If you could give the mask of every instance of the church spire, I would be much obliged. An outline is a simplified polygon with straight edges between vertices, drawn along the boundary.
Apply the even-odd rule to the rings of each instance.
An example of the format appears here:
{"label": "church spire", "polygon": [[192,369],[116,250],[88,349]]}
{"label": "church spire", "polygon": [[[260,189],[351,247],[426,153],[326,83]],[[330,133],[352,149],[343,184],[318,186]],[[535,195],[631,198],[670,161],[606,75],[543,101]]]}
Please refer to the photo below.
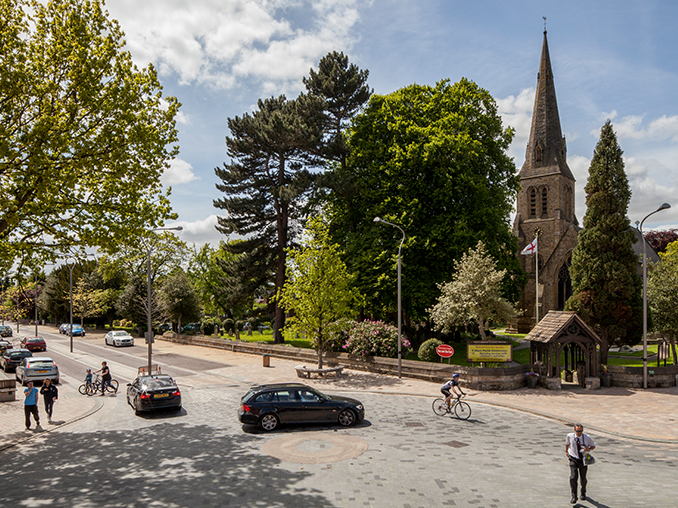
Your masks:
{"label": "church spire", "polygon": [[543,45],[538,76],[530,135],[526,151],[525,162],[520,173],[521,177],[531,177],[545,174],[560,173],[569,178],[575,180],[566,162],[566,143],[562,135],[548,45],[546,29],[544,30]]}

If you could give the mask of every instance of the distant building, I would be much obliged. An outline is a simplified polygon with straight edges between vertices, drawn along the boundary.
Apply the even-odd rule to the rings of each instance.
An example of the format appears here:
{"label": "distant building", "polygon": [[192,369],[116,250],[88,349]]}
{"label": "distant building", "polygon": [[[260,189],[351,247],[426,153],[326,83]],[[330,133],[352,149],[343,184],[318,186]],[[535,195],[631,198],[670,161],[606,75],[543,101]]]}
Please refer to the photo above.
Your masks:
{"label": "distant building", "polygon": [[[572,252],[577,243],[580,228],[576,217],[574,196],[575,180],[566,160],[566,141],[562,134],[547,40],[547,34],[545,30],[537,83],[530,135],[527,146],[525,160],[519,174],[521,187],[517,200],[517,211],[513,231],[518,238],[519,252],[538,235],[539,288],[540,298],[539,316],[543,317],[551,310],[563,310],[566,302],[572,293],[569,269]],[[522,333],[529,332],[536,323],[536,255],[520,255],[521,266],[530,278],[518,307],[524,312],[517,322],[517,330]]]}

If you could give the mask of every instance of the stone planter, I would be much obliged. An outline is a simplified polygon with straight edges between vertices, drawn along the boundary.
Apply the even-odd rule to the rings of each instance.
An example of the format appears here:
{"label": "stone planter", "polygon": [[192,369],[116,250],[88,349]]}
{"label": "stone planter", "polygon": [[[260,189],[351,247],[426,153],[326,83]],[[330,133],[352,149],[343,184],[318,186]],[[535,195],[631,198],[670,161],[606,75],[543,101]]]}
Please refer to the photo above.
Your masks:
{"label": "stone planter", "polygon": [[612,376],[608,374],[603,374],[601,377],[601,385],[604,387],[611,387],[612,383]]}
{"label": "stone planter", "polygon": [[529,375],[531,376],[526,376],[527,386],[529,388],[535,388],[538,386],[539,378],[538,376],[533,376]]}

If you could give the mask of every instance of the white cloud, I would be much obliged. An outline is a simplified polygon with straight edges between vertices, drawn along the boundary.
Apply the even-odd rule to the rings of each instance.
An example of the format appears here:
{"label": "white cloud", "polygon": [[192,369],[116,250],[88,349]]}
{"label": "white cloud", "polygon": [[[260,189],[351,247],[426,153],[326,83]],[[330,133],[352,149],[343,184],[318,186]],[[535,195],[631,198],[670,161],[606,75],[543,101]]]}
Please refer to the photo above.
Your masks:
{"label": "white cloud", "polygon": [[513,127],[516,132],[512,143],[509,149],[509,153],[517,162],[522,161],[529,137],[531,126],[531,119],[534,102],[535,88],[528,88],[522,90],[518,96],[512,96],[502,99],[497,99],[498,111],[502,118],[505,125]]}
{"label": "white cloud", "polygon": [[177,74],[181,84],[205,83],[220,89],[230,88],[248,78],[255,78],[264,83],[264,89],[284,89],[293,86],[299,90],[302,76],[327,52],[333,50],[348,51],[355,41],[351,31],[359,19],[356,0],[186,0],[117,0],[106,6],[113,17],[118,19],[125,33],[128,47],[136,63],[143,66],[152,61],[162,75]]}
{"label": "white cloud", "polygon": [[193,172],[193,168],[191,164],[179,158],[171,160],[170,167],[164,172],[161,179],[162,183],[166,186],[177,184],[182,184],[190,182],[198,178]]}
{"label": "white cloud", "polygon": [[[678,142],[678,115],[670,116],[664,115],[658,118],[652,120],[644,125],[645,115],[631,115],[622,118],[618,121],[613,123],[613,127],[620,141],[624,139],[645,140],[649,140],[656,142],[669,140],[673,142]],[[617,112],[614,111],[604,117],[612,119],[617,118]],[[591,131],[592,135],[599,137],[600,130]]]}
{"label": "white cloud", "polygon": [[182,221],[178,221],[171,226],[180,226],[184,228],[178,234],[182,241],[195,244],[197,248],[201,248],[204,244],[208,243],[216,247],[220,241],[228,239],[214,228],[217,224],[217,215],[211,215],[204,219],[191,222]]}

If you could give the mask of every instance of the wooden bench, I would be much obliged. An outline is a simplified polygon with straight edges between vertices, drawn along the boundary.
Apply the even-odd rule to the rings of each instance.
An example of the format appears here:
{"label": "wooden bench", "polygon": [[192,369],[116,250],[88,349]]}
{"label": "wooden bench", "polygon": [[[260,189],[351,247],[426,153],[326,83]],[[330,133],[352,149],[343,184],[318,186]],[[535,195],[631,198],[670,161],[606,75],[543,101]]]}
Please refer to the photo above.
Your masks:
{"label": "wooden bench", "polygon": [[301,378],[311,378],[313,374],[317,374],[322,377],[325,374],[332,373],[336,376],[341,375],[343,370],[344,366],[339,366],[331,368],[327,368],[319,369],[308,368],[304,365],[295,367],[297,372],[297,376]]}

